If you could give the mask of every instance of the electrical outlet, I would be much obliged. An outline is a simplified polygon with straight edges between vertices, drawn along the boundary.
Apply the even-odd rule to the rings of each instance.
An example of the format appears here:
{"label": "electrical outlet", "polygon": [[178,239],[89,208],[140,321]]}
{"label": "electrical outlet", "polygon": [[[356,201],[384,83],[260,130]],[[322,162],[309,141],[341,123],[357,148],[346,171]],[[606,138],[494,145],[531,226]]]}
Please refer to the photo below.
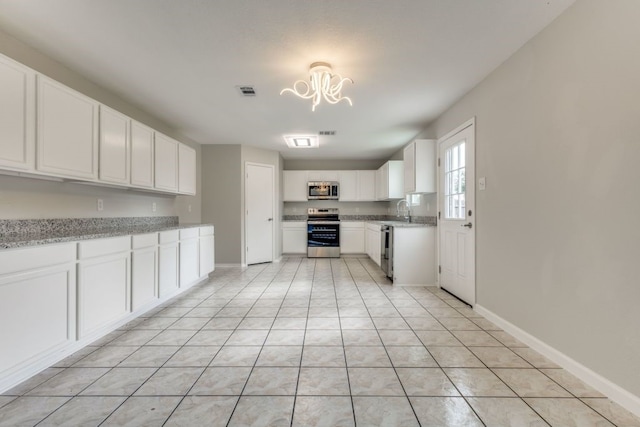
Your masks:
{"label": "electrical outlet", "polygon": [[188,212],[191,213],[192,211],[192,206],[190,203],[188,206]]}
{"label": "electrical outlet", "polygon": [[103,199],[97,199],[97,211],[103,211],[104,208]]}
{"label": "electrical outlet", "polygon": [[157,208],[157,206],[156,202],[153,202],[152,205],[152,212],[156,212]]}

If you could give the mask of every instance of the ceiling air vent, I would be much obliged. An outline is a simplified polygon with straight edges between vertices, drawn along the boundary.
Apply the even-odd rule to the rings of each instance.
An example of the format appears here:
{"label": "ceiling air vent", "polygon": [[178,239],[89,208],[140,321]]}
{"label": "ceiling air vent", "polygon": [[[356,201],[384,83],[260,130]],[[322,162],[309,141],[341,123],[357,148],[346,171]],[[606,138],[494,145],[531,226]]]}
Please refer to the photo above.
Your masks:
{"label": "ceiling air vent", "polygon": [[236,86],[236,87],[240,92],[242,96],[252,97],[257,95],[256,94],[254,87],[249,85],[238,85],[240,86]]}
{"label": "ceiling air vent", "polygon": [[336,133],[336,131],[334,130],[330,131],[319,131],[319,135],[322,136],[334,136]]}

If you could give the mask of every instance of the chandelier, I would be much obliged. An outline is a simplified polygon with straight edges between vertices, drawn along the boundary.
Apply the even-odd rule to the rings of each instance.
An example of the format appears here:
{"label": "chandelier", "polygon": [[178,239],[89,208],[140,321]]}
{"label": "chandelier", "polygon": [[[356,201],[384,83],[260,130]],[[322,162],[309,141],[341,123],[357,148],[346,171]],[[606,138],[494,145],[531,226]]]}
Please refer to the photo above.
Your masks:
{"label": "chandelier", "polygon": [[341,77],[339,74],[332,74],[332,70],[330,64],[323,62],[315,62],[310,65],[310,84],[303,80],[299,80],[294,83],[293,88],[286,88],[281,91],[280,96],[286,92],[290,92],[304,99],[312,99],[312,111],[315,111],[315,107],[319,104],[322,98],[327,102],[331,104],[335,104],[345,99],[352,106],[351,98],[342,96],[341,92],[343,85],[347,81],[353,83],[353,79]]}

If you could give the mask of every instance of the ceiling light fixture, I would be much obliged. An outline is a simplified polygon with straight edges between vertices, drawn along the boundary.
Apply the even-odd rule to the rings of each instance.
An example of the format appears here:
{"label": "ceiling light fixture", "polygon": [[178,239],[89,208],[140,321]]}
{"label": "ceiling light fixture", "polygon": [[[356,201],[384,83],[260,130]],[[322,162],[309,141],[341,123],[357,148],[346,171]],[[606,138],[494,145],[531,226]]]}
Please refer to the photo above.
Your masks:
{"label": "ceiling light fixture", "polygon": [[[353,79],[341,77],[339,74],[332,74],[332,70],[330,64],[323,62],[316,62],[311,64],[310,69],[310,84],[303,80],[299,80],[294,83],[293,88],[286,88],[281,91],[279,95],[290,92],[304,99],[312,99],[312,111],[315,111],[315,107],[319,104],[323,97],[327,103],[335,104],[345,99],[352,106],[351,98],[342,96],[341,92],[344,82],[349,82],[353,83]],[[298,89],[298,85],[303,85],[302,91]]]}
{"label": "ceiling light fixture", "polygon": [[287,144],[291,148],[316,148],[319,146],[318,135],[285,135],[284,138]]}

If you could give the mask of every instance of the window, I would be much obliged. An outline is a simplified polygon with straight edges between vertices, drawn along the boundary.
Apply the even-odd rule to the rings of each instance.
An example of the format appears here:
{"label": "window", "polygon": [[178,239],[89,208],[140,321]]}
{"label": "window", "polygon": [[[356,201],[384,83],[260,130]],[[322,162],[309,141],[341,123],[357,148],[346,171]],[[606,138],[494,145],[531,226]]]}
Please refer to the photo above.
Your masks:
{"label": "window", "polygon": [[466,219],[465,208],[465,192],[466,188],[465,181],[465,140],[447,149],[445,153],[444,172],[445,182],[444,189],[445,219]]}

